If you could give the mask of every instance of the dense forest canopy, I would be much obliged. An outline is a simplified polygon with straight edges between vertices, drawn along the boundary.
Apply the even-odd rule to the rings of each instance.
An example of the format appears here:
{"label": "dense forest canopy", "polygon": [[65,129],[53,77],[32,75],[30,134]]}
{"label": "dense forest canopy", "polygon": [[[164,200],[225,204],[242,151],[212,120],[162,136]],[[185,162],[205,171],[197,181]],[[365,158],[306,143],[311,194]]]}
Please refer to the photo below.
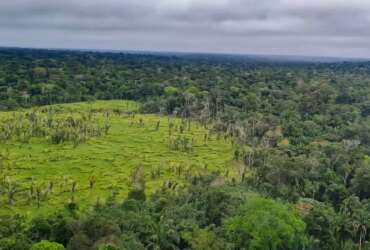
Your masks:
{"label": "dense forest canopy", "polygon": [[234,161],[242,165],[241,180],[218,185],[220,172],[194,177],[184,189],[175,191],[169,186],[149,196],[134,190],[125,201],[110,200],[108,204],[97,204],[95,210],[86,214],[69,204],[65,211],[32,220],[17,216],[0,219],[0,249],[27,249],[33,244],[34,249],[171,249],[370,249],[370,62],[340,62],[334,63],[274,61],[238,56],[214,55],[106,53],[79,51],[0,49],[0,110],[6,111],[35,106],[103,99],[123,99],[141,101],[141,113],[157,113],[195,120],[233,139]]}

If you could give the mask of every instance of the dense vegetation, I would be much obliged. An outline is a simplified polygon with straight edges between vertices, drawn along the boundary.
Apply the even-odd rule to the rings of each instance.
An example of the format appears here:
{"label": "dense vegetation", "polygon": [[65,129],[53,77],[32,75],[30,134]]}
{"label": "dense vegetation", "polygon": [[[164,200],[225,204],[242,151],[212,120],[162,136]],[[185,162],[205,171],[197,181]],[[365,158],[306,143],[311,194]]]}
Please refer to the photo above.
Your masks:
{"label": "dense vegetation", "polygon": [[[66,203],[66,209],[49,215],[26,218],[15,215],[0,220],[0,249],[29,249],[33,243],[33,249],[174,249],[370,249],[370,122],[370,63],[276,63],[251,60],[243,57],[200,55],[155,55],[3,49],[0,53],[0,109],[7,110],[42,105],[100,99],[128,99],[142,102],[140,112],[175,116],[184,121],[195,120],[215,133],[231,140],[233,145],[233,165],[238,167],[240,178],[225,179],[226,172],[194,174],[188,178],[188,184],[180,188],[168,183],[150,195],[144,192],[143,185],[134,185],[126,198],[113,196],[102,204],[97,204],[92,211],[80,210],[76,202]],[[171,141],[171,150],[188,151],[189,140],[179,137]]]}

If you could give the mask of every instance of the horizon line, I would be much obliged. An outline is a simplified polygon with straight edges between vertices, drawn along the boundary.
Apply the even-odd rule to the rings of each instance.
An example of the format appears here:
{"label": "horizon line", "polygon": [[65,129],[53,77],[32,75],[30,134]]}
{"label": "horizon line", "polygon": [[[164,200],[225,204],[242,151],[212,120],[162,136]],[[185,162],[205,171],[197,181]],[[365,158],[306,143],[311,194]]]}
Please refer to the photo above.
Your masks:
{"label": "horizon line", "polygon": [[317,59],[318,63],[321,59],[332,60],[338,62],[345,62],[346,60],[353,61],[370,61],[370,57],[352,57],[330,56],[311,55],[289,54],[275,54],[253,53],[222,52],[213,52],[191,51],[177,51],[163,50],[159,49],[157,50],[135,49],[108,49],[102,48],[98,49],[94,48],[80,48],[46,47],[33,47],[0,45],[0,49],[8,49],[43,50],[66,51],[74,51],[104,53],[140,53],[144,55],[155,54],[166,54],[199,55],[206,55],[225,56],[246,57],[250,56],[263,58],[266,57],[273,57],[283,59],[284,57],[288,59],[295,59],[295,61],[298,59],[305,59],[309,61],[308,58],[312,60]]}

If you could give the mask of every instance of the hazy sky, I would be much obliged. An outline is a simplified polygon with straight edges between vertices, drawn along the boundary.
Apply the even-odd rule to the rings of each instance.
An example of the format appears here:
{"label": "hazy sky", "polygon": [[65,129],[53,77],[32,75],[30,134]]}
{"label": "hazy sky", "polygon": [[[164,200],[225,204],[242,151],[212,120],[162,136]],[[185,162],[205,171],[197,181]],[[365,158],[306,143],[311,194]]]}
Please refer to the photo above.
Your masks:
{"label": "hazy sky", "polygon": [[109,49],[180,51],[264,54],[286,54],[353,57],[370,57],[370,0],[0,0],[0,46]]}

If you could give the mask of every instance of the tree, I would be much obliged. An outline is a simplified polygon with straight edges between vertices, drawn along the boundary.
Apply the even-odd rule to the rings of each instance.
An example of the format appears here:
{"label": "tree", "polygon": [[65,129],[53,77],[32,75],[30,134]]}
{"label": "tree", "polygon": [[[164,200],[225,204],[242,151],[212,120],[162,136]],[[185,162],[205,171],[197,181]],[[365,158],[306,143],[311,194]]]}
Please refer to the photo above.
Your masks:
{"label": "tree", "polygon": [[362,203],[359,198],[355,196],[351,196],[344,200],[340,209],[340,213],[342,217],[343,222],[342,231],[342,238],[344,239],[351,238],[348,236],[351,236],[353,242],[356,242],[359,250],[368,248],[363,248],[368,241],[370,236],[368,232],[370,228],[370,202],[364,200]]}
{"label": "tree", "polygon": [[180,91],[178,88],[172,86],[168,86],[164,88],[164,91],[166,95],[175,95],[181,92]]}
{"label": "tree", "polygon": [[50,242],[46,240],[43,240],[38,243],[34,244],[31,249],[32,250],[63,250],[65,249],[64,246],[58,243]]}
{"label": "tree", "polygon": [[195,228],[191,231],[187,231],[182,234],[182,238],[184,238],[188,243],[191,247],[191,249],[198,250],[221,250],[225,249],[225,243],[224,243],[222,238],[218,237],[215,233],[210,230],[197,228]]}
{"label": "tree", "polygon": [[150,249],[158,250],[163,249],[170,249],[174,250],[178,249],[178,245],[180,241],[180,237],[177,230],[176,229],[172,220],[162,217],[161,217],[159,221],[153,225],[155,226],[152,235],[149,237],[148,242],[149,240],[147,247]]}
{"label": "tree", "polygon": [[98,250],[120,250],[119,248],[113,245],[109,244],[105,244],[100,246],[99,246]]}
{"label": "tree", "polygon": [[370,198],[370,164],[367,162],[365,162],[355,170],[354,178],[351,181],[351,189],[360,197],[366,199],[366,198]]}
{"label": "tree", "polygon": [[317,249],[330,250],[334,249],[338,249],[340,244],[338,234],[340,227],[340,219],[331,206],[312,200],[306,200],[300,202],[306,207],[308,211],[302,213],[307,226],[307,231],[310,236],[314,238],[315,243]]}
{"label": "tree", "polygon": [[237,249],[249,249],[253,250],[266,249],[274,250],[283,249],[302,249],[307,243],[307,238],[305,234],[305,224],[293,210],[288,205],[268,199],[259,197],[251,197],[241,206],[237,215],[226,220],[225,227],[226,233],[228,240],[234,244]]}

